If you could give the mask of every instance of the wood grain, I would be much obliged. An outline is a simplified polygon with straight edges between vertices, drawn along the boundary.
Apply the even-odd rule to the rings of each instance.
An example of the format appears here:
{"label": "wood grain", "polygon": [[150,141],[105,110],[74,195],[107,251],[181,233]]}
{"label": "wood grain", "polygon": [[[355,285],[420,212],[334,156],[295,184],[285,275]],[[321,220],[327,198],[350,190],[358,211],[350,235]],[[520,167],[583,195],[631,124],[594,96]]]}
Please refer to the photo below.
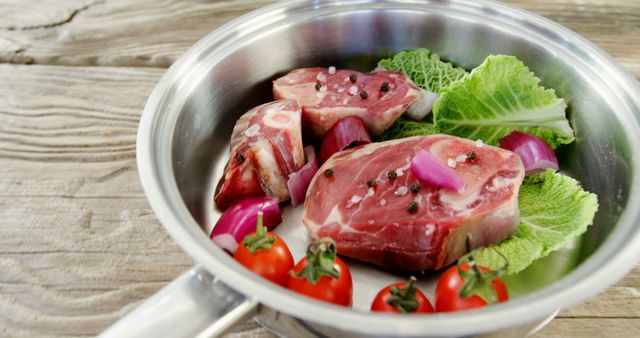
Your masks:
{"label": "wood grain", "polygon": [[550,323],[545,329],[533,337],[558,338],[613,337],[627,338],[640,337],[640,319],[636,318],[632,319],[613,319],[591,318],[557,318]]}
{"label": "wood grain", "polygon": [[590,40],[611,55],[639,79],[640,77],[640,48],[636,48],[640,45],[640,1],[634,0],[616,0],[612,1],[584,0],[580,1],[574,0],[509,0],[505,2],[529,10],[559,23],[569,28]]}
{"label": "wood grain", "polygon": [[103,68],[79,68],[0,65],[0,97],[6,98],[0,108],[0,320],[0,337],[70,336],[96,334],[193,264],[166,234],[150,209],[138,183],[135,161],[135,135],[140,112],[151,89],[164,71],[157,69]]}
{"label": "wood grain", "polygon": [[[13,63],[0,65],[0,337],[93,336],[191,266],[192,262],[165,233],[148,205],[138,182],[135,161],[135,135],[140,114],[150,91],[167,66],[196,41],[216,27],[251,9],[273,2],[265,0],[217,1],[177,0],[0,0],[0,62]],[[597,1],[511,0],[510,3],[533,11],[559,22],[592,40],[640,78],[640,1]],[[564,311],[535,337],[640,337],[640,267],[636,267],[628,276],[596,297]],[[274,337],[252,322],[247,322],[226,337]]]}
{"label": "wood grain", "polygon": [[[167,67],[192,44],[223,23],[248,11],[275,2],[266,0],[215,1],[197,0],[112,0],[101,0],[47,1],[43,7],[40,0],[10,1],[7,9],[0,12],[0,62],[32,64],[131,66]],[[27,12],[26,7],[30,15],[22,15],[29,18],[14,19],[15,13]]]}

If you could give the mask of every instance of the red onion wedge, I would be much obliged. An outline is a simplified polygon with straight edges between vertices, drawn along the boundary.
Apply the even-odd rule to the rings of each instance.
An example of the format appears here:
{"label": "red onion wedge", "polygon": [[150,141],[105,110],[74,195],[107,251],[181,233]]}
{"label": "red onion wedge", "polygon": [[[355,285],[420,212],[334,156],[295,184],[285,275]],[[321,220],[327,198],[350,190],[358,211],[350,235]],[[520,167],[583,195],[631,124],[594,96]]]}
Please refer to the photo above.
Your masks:
{"label": "red onion wedge", "polygon": [[263,212],[263,224],[270,230],[282,222],[282,220],[280,208],[276,200],[270,197],[253,197],[241,201],[233,205],[224,212],[218,220],[214,227],[210,237],[214,242],[225,250],[233,254],[238,246],[246,235],[256,230],[258,210]]}
{"label": "red onion wedge", "polygon": [[420,88],[421,98],[410,106],[406,111],[405,115],[415,121],[420,121],[432,112],[433,105],[438,98],[439,97],[436,93]]}
{"label": "red onion wedge", "polygon": [[520,157],[524,166],[526,175],[533,173],[542,171],[548,168],[559,169],[557,158],[553,150],[545,141],[534,135],[517,131],[513,131],[508,135],[499,140],[501,148],[512,151]]}
{"label": "red onion wedge", "polygon": [[420,150],[416,156],[412,159],[411,166],[412,173],[421,181],[427,184],[459,192],[463,190],[465,185],[464,181],[455,174],[455,172],[426,150]]}
{"label": "red onion wedge", "polygon": [[304,202],[307,190],[312,179],[318,169],[318,164],[313,146],[306,146],[304,150],[307,162],[301,169],[289,175],[289,178],[287,183],[288,189],[290,193],[292,206],[296,206]]}
{"label": "red onion wedge", "polygon": [[320,149],[320,160],[322,164],[333,154],[346,148],[351,146],[367,144],[371,142],[371,138],[361,117],[357,116],[347,116],[337,121],[325,134],[322,141]]}

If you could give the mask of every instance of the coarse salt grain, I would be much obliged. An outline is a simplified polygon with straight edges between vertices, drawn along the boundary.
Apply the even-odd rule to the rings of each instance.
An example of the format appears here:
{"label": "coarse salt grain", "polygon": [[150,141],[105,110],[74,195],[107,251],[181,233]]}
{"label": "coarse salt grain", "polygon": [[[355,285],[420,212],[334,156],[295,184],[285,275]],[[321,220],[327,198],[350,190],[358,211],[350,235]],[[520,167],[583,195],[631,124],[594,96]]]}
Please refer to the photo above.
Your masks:
{"label": "coarse salt grain", "polygon": [[460,163],[465,162],[467,159],[467,155],[465,154],[461,154],[456,157],[456,161]]}
{"label": "coarse salt grain", "polygon": [[334,66],[330,66],[328,69],[328,73],[331,74],[335,74],[336,72],[336,67]]}
{"label": "coarse salt grain", "polygon": [[323,73],[318,73],[316,77],[317,80],[321,82],[327,81],[325,80],[327,79],[325,74]]}
{"label": "coarse salt grain", "polygon": [[484,142],[480,139],[476,140],[475,143],[476,147],[480,147],[479,148],[483,146],[484,144]]}
{"label": "coarse salt grain", "polygon": [[381,206],[385,206],[387,203],[386,199],[382,198],[384,199],[380,199],[379,201],[379,205]]}
{"label": "coarse salt grain", "polygon": [[452,168],[455,168],[457,166],[457,162],[454,159],[450,158],[447,161],[447,165]]}
{"label": "coarse salt grain", "polygon": [[344,92],[344,88],[341,87],[337,89],[338,94],[339,93],[343,93]]}
{"label": "coarse salt grain", "polygon": [[425,235],[427,236],[431,236],[435,231],[435,226],[433,224],[429,224],[426,226]]}
{"label": "coarse salt grain", "polygon": [[358,90],[356,86],[351,86],[349,89],[349,93],[352,95],[356,95],[358,92]]}
{"label": "coarse salt grain", "polygon": [[244,131],[244,134],[248,137],[250,137],[258,134],[260,130],[260,126],[258,124],[254,124],[252,125]]}
{"label": "coarse salt grain", "polygon": [[397,177],[399,177],[403,176],[403,170],[402,168],[398,168],[397,170],[396,168],[396,173]]}
{"label": "coarse salt grain", "polygon": [[401,186],[396,190],[394,194],[398,196],[402,196],[406,195],[409,189],[405,186]]}
{"label": "coarse salt grain", "polygon": [[504,177],[500,176],[496,176],[492,181],[493,186],[499,188],[505,186],[509,183],[509,180]]}
{"label": "coarse salt grain", "polygon": [[374,190],[371,186],[370,188],[368,188],[367,192],[367,196],[371,196],[374,195]]}
{"label": "coarse salt grain", "polygon": [[360,203],[359,202],[363,199],[362,197],[357,195],[353,195],[349,201],[350,202],[354,204]]}

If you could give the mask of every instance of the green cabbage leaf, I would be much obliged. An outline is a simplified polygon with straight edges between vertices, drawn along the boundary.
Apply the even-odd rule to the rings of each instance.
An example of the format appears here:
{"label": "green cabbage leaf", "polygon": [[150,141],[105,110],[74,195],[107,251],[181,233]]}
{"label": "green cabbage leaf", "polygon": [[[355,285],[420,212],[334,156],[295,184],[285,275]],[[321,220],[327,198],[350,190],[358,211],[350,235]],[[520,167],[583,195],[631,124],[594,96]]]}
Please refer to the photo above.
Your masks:
{"label": "green cabbage leaf", "polygon": [[480,139],[491,145],[498,145],[500,139],[515,130],[533,134],[543,139],[554,149],[561,144],[571,143],[574,139],[574,133],[566,117],[565,110],[568,104],[562,99],[557,97],[553,89],[546,89],[538,85],[540,81],[517,57],[502,55],[486,57],[484,62],[464,78],[442,89],[433,109],[435,127],[438,132],[472,139]]}
{"label": "green cabbage leaf", "polygon": [[519,191],[520,224],[513,235],[495,246],[479,249],[474,252],[474,257],[479,264],[494,269],[504,266],[506,257],[508,264],[507,274],[514,274],[523,270],[536,260],[545,257],[550,253],[563,247],[584,233],[592,223],[598,207],[597,196],[582,189],[578,181],[549,169],[543,172],[526,177]]}
{"label": "green cabbage leaf", "polygon": [[388,70],[398,71],[402,72],[410,78],[417,86],[435,93],[439,93],[441,89],[463,78],[468,73],[462,68],[456,67],[450,63],[442,61],[438,55],[425,48],[419,48],[419,49],[403,51],[396,54],[391,58],[380,60],[378,66],[383,67]]}

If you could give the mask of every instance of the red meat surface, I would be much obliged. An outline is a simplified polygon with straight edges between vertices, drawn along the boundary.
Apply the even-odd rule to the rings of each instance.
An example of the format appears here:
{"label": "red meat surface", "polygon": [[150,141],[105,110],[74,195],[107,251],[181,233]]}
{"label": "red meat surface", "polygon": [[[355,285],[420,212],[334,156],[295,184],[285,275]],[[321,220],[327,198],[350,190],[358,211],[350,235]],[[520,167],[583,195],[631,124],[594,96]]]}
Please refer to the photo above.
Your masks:
{"label": "red meat surface", "polygon": [[262,196],[270,196],[281,202],[289,199],[289,192],[287,186],[288,175],[302,168],[304,164],[304,157],[301,130],[301,107],[296,101],[288,100],[282,100],[261,105],[250,110],[241,116],[234,127],[230,143],[231,153],[230,158],[225,167],[223,175],[218,183],[214,197],[216,204],[221,208],[225,208],[239,201],[249,197]]}
{"label": "red meat surface", "polygon": [[388,128],[408,107],[421,98],[421,94],[417,86],[407,77],[402,72],[384,71],[365,73],[349,70],[330,71],[326,68],[304,68],[294,70],[273,82],[273,89],[276,99],[290,99],[297,100],[302,106],[303,111],[302,120],[304,129],[312,131],[316,136],[321,136],[337,121],[347,116],[353,115],[360,116],[371,134],[378,135]]}
{"label": "red meat surface", "polygon": [[[518,156],[512,152],[469,140],[446,135],[431,135],[368,144],[336,153],[321,167],[313,179],[307,194],[302,220],[313,238],[332,237],[336,242],[340,254],[395,270],[416,270],[439,269],[451,264],[466,253],[466,241],[470,234],[472,248],[486,246],[503,240],[514,232],[519,220],[519,212],[517,202],[518,191],[524,176],[524,168]],[[411,159],[422,149],[428,151],[452,169],[465,183],[465,189],[460,193],[420,183],[410,169]],[[415,183],[421,184],[419,192],[413,193],[410,186]],[[393,180],[387,176],[393,170],[398,178]],[[407,208],[414,201],[416,208],[412,213]],[[332,176],[325,175],[325,171],[330,168],[334,171]]]}

